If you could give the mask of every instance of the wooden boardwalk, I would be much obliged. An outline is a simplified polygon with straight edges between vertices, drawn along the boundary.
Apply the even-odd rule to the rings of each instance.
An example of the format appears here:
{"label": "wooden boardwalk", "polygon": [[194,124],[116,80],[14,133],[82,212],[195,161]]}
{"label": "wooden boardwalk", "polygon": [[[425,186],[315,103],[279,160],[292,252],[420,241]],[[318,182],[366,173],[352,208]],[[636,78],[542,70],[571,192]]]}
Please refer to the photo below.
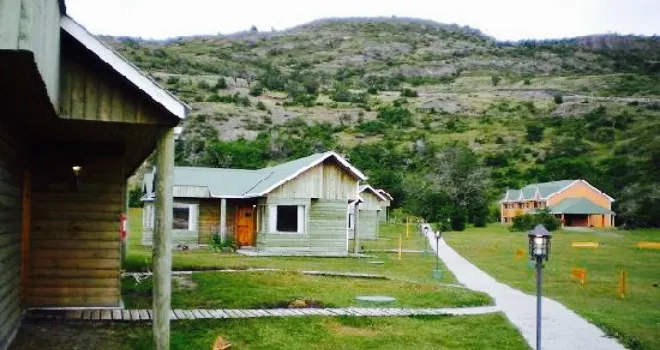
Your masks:
{"label": "wooden boardwalk", "polygon": [[[386,317],[397,317],[427,315],[469,315],[499,312],[499,308],[495,306],[488,306],[484,307],[450,308],[359,308],[355,307],[343,308],[291,308],[269,309],[197,309],[187,310],[175,309],[170,314],[170,320],[219,319],[274,317],[328,316]],[[66,310],[31,309],[26,312],[25,319],[30,320],[53,320],[107,322],[150,322],[153,316],[152,310],[146,309],[100,309]]]}

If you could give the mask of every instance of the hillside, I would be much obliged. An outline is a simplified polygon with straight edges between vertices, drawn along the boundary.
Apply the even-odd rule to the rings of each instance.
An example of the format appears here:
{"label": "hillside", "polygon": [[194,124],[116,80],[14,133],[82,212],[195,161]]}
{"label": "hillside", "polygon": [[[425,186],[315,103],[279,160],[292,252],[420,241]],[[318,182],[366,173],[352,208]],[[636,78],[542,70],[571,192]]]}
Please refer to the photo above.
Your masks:
{"label": "hillside", "polygon": [[[337,149],[366,171],[375,185],[387,188],[406,209],[436,221],[448,216],[463,216],[473,223],[497,214],[487,209],[507,187],[519,187],[529,182],[569,178],[585,178],[617,199],[618,221],[633,225],[660,225],[650,210],[653,203],[659,204],[660,128],[660,41],[656,38],[607,35],[558,40],[505,43],[486,36],[474,29],[408,18],[357,18],[320,20],[280,32],[249,31],[225,36],[181,38],[159,42],[127,38],[103,38],[111,45],[194,108],[177,145],[177,163],[193,165],[254,168],[328,149]],[[463,199],[448,187],[473,195]],[[454,169],[449,174],[438,167]]]}

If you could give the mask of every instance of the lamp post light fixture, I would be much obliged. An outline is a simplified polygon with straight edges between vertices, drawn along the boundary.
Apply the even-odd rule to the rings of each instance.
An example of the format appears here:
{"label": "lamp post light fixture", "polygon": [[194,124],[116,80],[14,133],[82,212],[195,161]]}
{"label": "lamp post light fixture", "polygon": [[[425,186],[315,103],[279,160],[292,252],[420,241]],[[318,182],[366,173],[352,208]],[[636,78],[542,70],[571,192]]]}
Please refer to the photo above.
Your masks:
{"label": "lamp post light fixture", "polygon": [[436,268],[433,272],[433,274],[434,278],[440,280],[442,277],[442,271],[440,270],[439,263],[439,241],[442,236],[442,232],[439,228],[438,230],[434,232],[436,243]]}
{"label": "lamp post light fixture", "polygon": [[80,172],[82,168],[82,166],[78,165],[73,165],[72,168],[74,176],[74,189],[77,190],[80,188]]}
{"label": "lamp post light fixture", "polygon": [[542,225],[538,225],[528,233],[529,243],[529,250],[530,260],[535,262],[537,282],[536,280],[537,298],[537,317],[536,321],[537,325],[536,340],[536,350],[541,350],[541,304],[542,276],[543,260],[547,261],[549,260],[551,244],[551,233]]}

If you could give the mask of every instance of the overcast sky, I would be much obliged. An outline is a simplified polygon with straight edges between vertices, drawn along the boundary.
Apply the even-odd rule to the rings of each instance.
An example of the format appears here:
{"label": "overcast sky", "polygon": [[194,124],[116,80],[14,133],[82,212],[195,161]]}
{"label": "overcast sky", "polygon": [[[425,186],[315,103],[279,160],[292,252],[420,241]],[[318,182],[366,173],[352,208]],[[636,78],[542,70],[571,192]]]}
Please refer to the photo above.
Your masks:
{"label": "overcast sky", "polygon": [[602,33],[638,34],[649,35],[660,34],[660,0],[556,0],[552,1],[522,0],[336,0],[326,1],[304,0],[66,0],[68,14],[95,34],[102,34],[160,39],[171,37],[204,34],[230,33],[249,29],[254,24],[261,30],[284,29],[316,19],[328,17],[369,16],[392,16],[424,18],[450,24],[468,25],[500,40],[515,40],[533,38],[560,38]]}

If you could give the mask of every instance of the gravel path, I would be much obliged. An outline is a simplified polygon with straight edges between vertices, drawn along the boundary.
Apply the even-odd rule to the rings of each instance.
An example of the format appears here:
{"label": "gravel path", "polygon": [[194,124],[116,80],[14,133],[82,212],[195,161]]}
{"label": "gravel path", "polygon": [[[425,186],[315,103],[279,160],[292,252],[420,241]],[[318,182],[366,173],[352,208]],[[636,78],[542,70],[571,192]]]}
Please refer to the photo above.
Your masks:
{"label": "gravel path", "polygon": [[[473,290],[487,293],[494,298],[497,306],[505,313],[507,317],[519,330],[530,346],[534,349],[536,342],[536,296],[526,294],[499,282],[472,264],[441,240],[438,248],[430,227],[428,240],[446,266],[456,277],[460,283]],[[621,350],[625,349],[617,340],[606,336],[604,332],[563,305],[553,300],[544,297],[542,301],[542,350],[568,350],[572,349],[585,350]]]}

